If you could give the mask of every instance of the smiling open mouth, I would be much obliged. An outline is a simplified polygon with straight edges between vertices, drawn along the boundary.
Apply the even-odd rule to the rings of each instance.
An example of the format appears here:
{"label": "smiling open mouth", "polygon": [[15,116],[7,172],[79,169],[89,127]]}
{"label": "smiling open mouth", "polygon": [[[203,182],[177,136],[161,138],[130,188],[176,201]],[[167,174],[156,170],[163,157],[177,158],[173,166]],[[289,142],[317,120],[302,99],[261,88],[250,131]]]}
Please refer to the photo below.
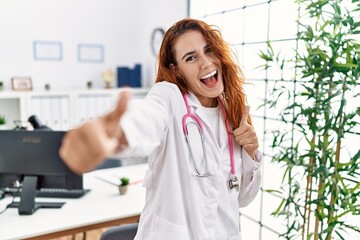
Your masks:
{"label": "smiling open mouth", "polygon": [[217,72],[218,74],[217,70],[215,70],[211,72],[200,78],[200,81],[207,86],[212,86],[216,84],[217,82]]}

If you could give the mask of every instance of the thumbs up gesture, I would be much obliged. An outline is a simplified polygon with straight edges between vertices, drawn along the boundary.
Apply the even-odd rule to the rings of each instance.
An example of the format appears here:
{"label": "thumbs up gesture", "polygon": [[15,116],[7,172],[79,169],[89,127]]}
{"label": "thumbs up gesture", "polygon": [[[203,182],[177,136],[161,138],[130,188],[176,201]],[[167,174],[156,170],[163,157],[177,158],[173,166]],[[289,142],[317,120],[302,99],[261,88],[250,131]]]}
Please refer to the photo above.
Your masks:
{"label": "thumbs up gesture", "polygon": [[239,127],[234,130],[234,135],[235,139],[246,151],[249,154],[254,160],[256,151],[258,149],[259,145],[257,136],[253,126],[248,123],[249,114],[250,110],[250,106],[245,106],[244,112],[243,112],[239,126]]}
{"label": "thumbs up gesture", "polygon": [[126,139],[119,124],[119,122],[126,109],[130,96],[129,92],[123,92],[120,97],[114,110],[103,116],[89,121],[77,128],[71,130],[66,133],[63,139],[59,152],[61,157],[71,170],[78,174],[80,174],[92,170],[109,156],[113,154],[123,145],[127,145]]}

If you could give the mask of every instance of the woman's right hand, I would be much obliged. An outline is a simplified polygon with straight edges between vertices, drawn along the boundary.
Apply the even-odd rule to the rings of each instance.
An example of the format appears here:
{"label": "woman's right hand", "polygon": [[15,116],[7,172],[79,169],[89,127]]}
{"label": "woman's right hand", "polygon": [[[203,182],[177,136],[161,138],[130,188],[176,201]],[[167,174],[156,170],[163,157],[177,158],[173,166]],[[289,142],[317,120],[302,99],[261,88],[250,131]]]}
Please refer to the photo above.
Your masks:
{"label": "woman's right hand", "polygon": [[250,106],[246,106],[242,115],[241,121],[238,128],[234,130],[234,135],[235,139],[243,148],[250,156],[251,158],[255,160],[255,158],[256,152],[259,146],[258,138],[256,133],[254,127],[248,123],[249,114],[250,110]]}
{"label": "woman's right hand", "polygon": [[114,110],[103,116],[89,121],[78,127],[67,132],[64,137],[59,152],[60,156],[70,169],[76,173],[79,174],[92,170],[107,158],[115,153],[119,150],[120,146],[127,145],[127,142],[119,123],[121,118],[126,110],[130,94],[130,93],[126,91],[121,93],[117,104]]}

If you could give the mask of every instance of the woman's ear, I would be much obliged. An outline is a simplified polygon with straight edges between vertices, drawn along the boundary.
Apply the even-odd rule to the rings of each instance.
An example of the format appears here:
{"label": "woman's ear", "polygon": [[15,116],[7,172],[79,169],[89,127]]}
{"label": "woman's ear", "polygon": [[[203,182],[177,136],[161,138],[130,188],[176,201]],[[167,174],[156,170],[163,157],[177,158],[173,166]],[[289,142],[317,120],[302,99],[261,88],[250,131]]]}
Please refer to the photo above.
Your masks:
{"label": "woman's ear", "polygon": [[174,72],[175,73],[177,73],[177,68],[173,63],[169,63],[171,64],[168,66],[170,66],[170,70]]}
{"label": "woman's ear", "polygon": [[184,79],[183,78],[178,68],[175,64],[172,63],[169,65],[170,69],[176,77],[176,78],[180,79]]}

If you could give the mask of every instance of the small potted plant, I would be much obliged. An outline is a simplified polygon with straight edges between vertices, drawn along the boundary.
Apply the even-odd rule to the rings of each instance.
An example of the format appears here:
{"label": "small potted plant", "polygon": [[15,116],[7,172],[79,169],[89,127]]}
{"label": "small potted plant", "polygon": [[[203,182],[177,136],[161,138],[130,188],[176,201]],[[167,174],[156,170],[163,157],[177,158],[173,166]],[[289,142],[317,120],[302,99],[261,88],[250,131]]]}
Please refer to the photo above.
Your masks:
{"label": "small potted plant", "polygon": [[1,115],[0,116],[0,130],[2,130],[6,129],[6,121],[5,116]]}
{"label": "small potted plant", "polygon": [[87,89],[92,89],[93,85],[92,81],[90,80],[89,80],[86,85],[87,87]]}
{"label": "small potted plant", "polygon": [[129,178],[125,177],[121,177],[123,178],[120,178],[120,182],[119,189],[120,195],[126,194],[128,188],[129,182]]}

